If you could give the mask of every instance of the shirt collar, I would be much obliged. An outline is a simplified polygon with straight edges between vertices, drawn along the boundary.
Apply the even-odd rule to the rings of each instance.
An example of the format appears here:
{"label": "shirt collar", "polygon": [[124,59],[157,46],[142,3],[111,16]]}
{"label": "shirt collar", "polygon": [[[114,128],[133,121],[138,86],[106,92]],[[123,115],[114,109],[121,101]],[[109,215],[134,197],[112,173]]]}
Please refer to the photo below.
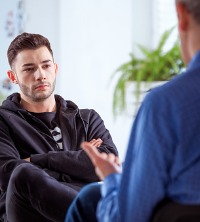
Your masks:
{"label": "shirt collar", "polygon": [[197,52],[193,57],[189,63],[187,68],[188,70],[192,68],[196,68],[196,67],[200,66],[200,50],[198,51]]}

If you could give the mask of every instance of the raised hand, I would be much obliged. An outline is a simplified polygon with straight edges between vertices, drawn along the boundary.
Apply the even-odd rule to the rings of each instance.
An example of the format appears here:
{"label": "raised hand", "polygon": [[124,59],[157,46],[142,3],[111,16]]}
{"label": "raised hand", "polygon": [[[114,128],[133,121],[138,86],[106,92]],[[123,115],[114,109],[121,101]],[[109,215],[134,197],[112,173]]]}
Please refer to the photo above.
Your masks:
{"label": "raised hand", "polygon": [[119,158],[113,154],[111,153],[108,154],[104,153],[99,153],[95,146],[93,145],[89,142],[85,142],[81,144],[81,146],[85,151],[91,160],[95,168],[96,173],[102,181],[106,176],[107,176],[113,173],[121,173],[122,170],[120,165],[119,162]]}

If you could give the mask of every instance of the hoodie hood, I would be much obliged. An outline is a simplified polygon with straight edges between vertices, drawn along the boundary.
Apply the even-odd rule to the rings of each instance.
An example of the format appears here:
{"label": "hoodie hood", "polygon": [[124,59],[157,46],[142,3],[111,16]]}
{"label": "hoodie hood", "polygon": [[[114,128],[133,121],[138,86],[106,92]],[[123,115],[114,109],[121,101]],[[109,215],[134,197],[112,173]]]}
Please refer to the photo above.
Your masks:
{"label": "hoodie hood", "polygon": [[[5,109],[7,110],[16,112],[17,111],[26,112],[26,110],[22,107],[20,103],[21,97],[19,93],[13,93],[5,99],[0,107],[0,109]],[[76,104],[69,100],[64,100],[61,96],[57,95],[55,95],[56,104],[59,105],[59,106],[61,110],[62,111],[66,112],[67,110],[72,112],[78,110],[78,106]]]}

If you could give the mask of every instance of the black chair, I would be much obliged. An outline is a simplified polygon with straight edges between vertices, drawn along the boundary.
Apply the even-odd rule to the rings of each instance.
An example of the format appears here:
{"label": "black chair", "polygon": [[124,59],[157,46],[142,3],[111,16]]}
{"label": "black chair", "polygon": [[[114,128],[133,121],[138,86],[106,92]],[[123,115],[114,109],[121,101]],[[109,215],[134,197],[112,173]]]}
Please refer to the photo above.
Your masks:
{"label": "black chair", "polygon": [[187,205],[176,203],[169,201],[168,201],[163,204],[163,203],[158,207],[156,209],[153,217],[152,222],[200,222],[200,205]]}

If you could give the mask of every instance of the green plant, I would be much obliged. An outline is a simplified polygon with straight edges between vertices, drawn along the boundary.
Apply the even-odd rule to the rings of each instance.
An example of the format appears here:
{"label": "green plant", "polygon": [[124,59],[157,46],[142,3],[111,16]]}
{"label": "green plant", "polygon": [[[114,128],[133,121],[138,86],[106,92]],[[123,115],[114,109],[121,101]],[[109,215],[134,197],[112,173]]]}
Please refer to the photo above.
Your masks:
{"label": "green plant", "polygon": [[111,78],[118,75],[118,80],[116,84],[114,89],[113,100],[113,111],[114,115],[120,114],[126,110],[126,86],[127,82],[131,82],[136,81],[136,88],[134,96],[138,99],[136,100],[139,101],[139,95],[141,82],[146,81],[144,82],[161,81],[167,81],[176,75],[180,73],[184,66],[181,56],[179,44],[177,40],[174,44],[168,51],[164,51],[164,47],[167,40],[172,32],[174,28],[171,28],[163,33],[157,47],[151,51],[145,47],[141,45],[137,45],[142,53],[143,57],[141,58],[136,57],[132,52],[130,55],[130,60],[126,63],[121,65],[115,72]]}

